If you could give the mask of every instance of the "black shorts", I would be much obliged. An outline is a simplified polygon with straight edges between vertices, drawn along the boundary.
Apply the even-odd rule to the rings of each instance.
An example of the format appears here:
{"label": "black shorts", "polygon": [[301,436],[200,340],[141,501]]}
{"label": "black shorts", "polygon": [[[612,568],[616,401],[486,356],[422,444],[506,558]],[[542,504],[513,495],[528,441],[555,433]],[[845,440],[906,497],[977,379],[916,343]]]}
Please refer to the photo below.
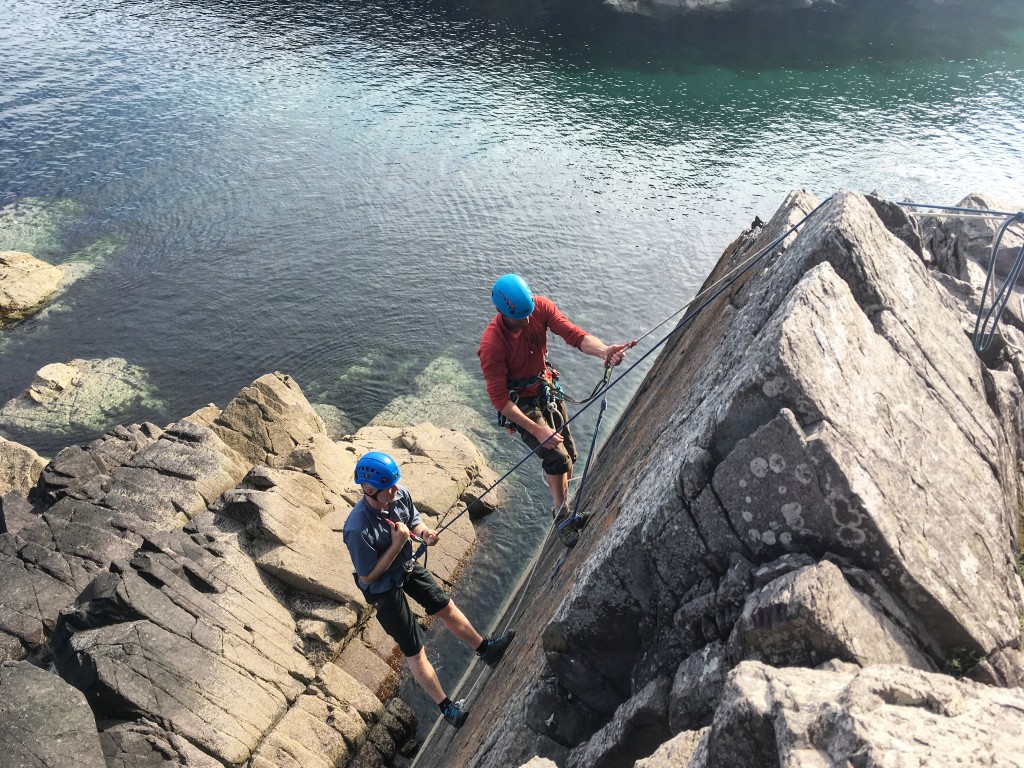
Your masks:
{"label": "black shorts", "polygon": [[408,657],[415,656],[422,650],[424,634],[423,629],[416,620],[406,597],[406,594],[423,607],[428,616],[433,616],[448,605],[450,600],[431,575],[420,563],[416,562],[412,571],[408,573],[403,586],[394,588],[378,595],[373,595],[378,621],[389,636],[397,642],[404,656]]}
{"label": "black shorts", "polygon": [[[567,425],[560,433],[564,439],[562,444],[552,447],[550,443],[535,452],[541,459],[544,472],[549,475],[561,475],[569,472],[578,457],[570,429]],[[545,410],[538,405],[527,405],[519,404],[520,409],[526,416],[536,423],[554,427],[547,415]],[[526,445],[532,449],[538,447],[539,441],[518,425],[514,425]],[[557,406],[560,417],[559,426],[566,423],[568,419],[564,403],[558,403]]]}

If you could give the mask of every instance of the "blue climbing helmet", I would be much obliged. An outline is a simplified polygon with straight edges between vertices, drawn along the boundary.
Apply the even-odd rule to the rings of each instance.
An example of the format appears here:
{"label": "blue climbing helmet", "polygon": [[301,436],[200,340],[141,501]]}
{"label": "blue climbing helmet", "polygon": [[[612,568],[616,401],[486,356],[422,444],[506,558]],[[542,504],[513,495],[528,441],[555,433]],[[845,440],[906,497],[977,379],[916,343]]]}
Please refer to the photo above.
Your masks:
{"label": "blue climbing helmet", "polygon": [[533,312],[535,307],[533,296],[526,282],[516,274],[505,274],[494,283],[491,294],[492,302],[498,311],[503,315],[513,320],[520,320],[525,318]]}
{"label": "blue climbing helmet", "polygon": [[401,478],[401,472],[395,460],[388,454],[378,451],[371,451],[362,456],[357,463],[355,470],[355,483],[360,484],[366,483],[379,490],[389,488],[397,483]]}

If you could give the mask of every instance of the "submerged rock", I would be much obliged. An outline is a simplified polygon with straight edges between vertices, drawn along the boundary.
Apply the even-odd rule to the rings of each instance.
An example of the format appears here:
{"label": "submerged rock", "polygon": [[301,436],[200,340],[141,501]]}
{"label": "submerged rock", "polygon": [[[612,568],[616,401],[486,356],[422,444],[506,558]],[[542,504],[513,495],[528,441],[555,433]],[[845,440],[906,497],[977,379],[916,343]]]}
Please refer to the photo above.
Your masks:
{"label": "submerged rock", "polygon": [[0,407],[0,424],[34,432],[59,434],[84,429],[100,432],[130,409],[140,404],[158,409],[162,404],[155,396],[146,371],[120,357],[91,360],[77,359],[64,363],[52,363],[40,369],[27,390]]}
{"label": "submerged rock", "polygon": [[64,272],[60,269],[35,258],[28,253],[13,251],[0,251],[0,327],[15,322],[28,316],[39,310],[45,302],[56,293],[64,277]]}
{"label": "submerged rock", "polygon": [[427,366],[413,381],[413,392],[396,398],[386,405],[378,415],[371,420],[370,426],[406,427],[426,422],[448,429],[452,429],[487,440],[493,436],[494,431],[480,415],[480,403],[473,397],[482,391],[479,378],[469,374],[459,362],[449,357],[439,357]]}

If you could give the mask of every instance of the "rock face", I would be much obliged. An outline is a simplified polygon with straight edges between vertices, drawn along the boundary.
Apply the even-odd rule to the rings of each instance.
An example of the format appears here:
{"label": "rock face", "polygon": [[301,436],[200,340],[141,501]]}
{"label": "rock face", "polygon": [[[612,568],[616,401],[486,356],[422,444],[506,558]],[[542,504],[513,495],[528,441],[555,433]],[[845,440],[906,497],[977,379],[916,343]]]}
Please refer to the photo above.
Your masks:
{"label": "rock face", "polygon": [[66,363],[52,363],[40,369],[28,389],[0,407],[0,424],[38,432],[65,433],[76,429],[103,430],[132,407],[140,403],[157,404],[145,371],[121,358],[110,358],[101,360],[73,360]]}
{"label": "rock face", "polygon": [[0,327],[17,321],[34,313],[57,291],[63,277],[62,270],[38,259],[27,253],[15,251],[0,251]]}
{"label": "rock face", "polygon": [[[87,446],[65,449],[45,468],[31,494],[35,507],[17,494],[1,497],[18,511],[18,529],[0,535],[0,658],[52,662],[63,679],[74,685],[89,722],[72,722],[76,738],[91,740],[94,756],[120,768],[156,766],[302,766],[379,765],[414,749],[415,714],[393,696],[397,686],[398,647],[381,632],[355,586],[340,531],[358,493],[352,479],[357,456],[370,449],[388,450],[399,462],[429,524],[435,526],[466,508],[462,498],[486,469],[481,455],[465,436],[427,424],[405,428],[368,428],[336,444],[293,380],[281,374],[269,374],[242,391],[223,411],[208,407],[163,429],[147,424],[117,427]],[[430,567],[444,583],[453,581],[476,538],[468,515],[461,516],[432,550]],[[45,748],[43,733],[25,738],[32,754]],[[22,662],[22,666],[68,687],[61,679]]]}
{"label": "rock face", "polygon": [[[957,692],[922,705],[955,721],[921,719],[923,754],[953,765],[971,719],[986,724],[987,747],[1008,765],[1024,765],[1024,748],[1000,740],[997,722],[1019,731],[1016,695],[988,694],[933,673],[972,658],[993,659],[979,675],[994,683],[1017,680],[1023,603],[1015,549],[1022,507],[1021,362],[1008,352],[980,360],[963,331],[963,305],[949,292],[950,276],[927,268],[938,261],[917,220],[890,203],[841,192],[822,205],[804,193],[794,193],[767,225],[752,228],[731,244],[706,283],[712,287],[757,253],[763,256],[671,337],[596,461],[580,509],[594,514],[579,544],[543,584],[531,583],[527,610],[517,617],[523,642],[510,660],[517,683],[493,680],[474,705],[488,710],[487,726],[470,724],[443,745],[452,764],[496,768],[543,756],[561,765],[629,766],[636,760],[675,765],[790,765],[807,745],[846,754],[883,754],[897,734],[874,725],[862,732],[856,708],[880,699],[903,707],[904,694],[885,699],[886,684],[917,701],[930,686],[951,685]],[[788,744],[770,740],[782,727],[769,697],[735,695],[734,684],[745,660],[785,667],[834,666],[819,672],[822,720]],[[899,664],[901,679],[857,687],[842,663],[873,671]],[[836,697],[852,690],[846,730],[830,731]],[[730,731],[756,745],[746,752],[726,741]],[[440,759],[428,745],[424,763]]]}

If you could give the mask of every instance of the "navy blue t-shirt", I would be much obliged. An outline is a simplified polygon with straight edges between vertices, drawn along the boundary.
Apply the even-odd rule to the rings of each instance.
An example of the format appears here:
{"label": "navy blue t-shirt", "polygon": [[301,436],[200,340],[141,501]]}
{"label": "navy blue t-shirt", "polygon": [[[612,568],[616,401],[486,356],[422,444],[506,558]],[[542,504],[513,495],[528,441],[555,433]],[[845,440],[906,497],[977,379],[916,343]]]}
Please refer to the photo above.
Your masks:
{"label": "navy blue t-shirt", "polygon": [[343,530],[343,539],[347,547],[361,586],[365,591],[376,594],[385,592],[404,583],[405,564],[413,559],[413,549],[411,540],[407,542],[392,564],[378,580],[368,585],[361,580],[372,571],[381,555],[391,546],[391,527],[384,520],[385,515],[395,522],[403,522],[411,531],[421,524],[421,517],[406,487],[399,485],[397,496],[386,510],[377,510],[371,507],[364,497],[354,506],[346,520]]}

